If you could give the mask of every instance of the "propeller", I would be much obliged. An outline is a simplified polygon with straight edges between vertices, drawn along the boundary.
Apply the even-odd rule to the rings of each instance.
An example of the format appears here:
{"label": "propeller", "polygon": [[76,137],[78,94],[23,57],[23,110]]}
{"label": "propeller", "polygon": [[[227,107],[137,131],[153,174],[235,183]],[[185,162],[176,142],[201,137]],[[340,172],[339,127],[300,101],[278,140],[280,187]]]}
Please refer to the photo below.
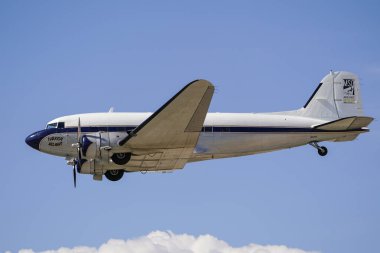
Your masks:
{"label": "propeller", "polygon": [[76,188],[76,167],[74,164],[73,169],[73,176],[74,184],[74,188]]}
{"label": "propeller", "polygon": [[80,169],[82,161],[81,148],[82,148],[81,137],[81,129],[80,116],[78,119],[77,142],[77,143],[73,144],[73,146],[77,148],[77,157],[73,162],[73,174],[74,186],[76,189],[76,176],[77,168],[79,168]]}
{"label": "propeller", "polygon": [[81,128],[80,117],[78,118],[78,122],[77,139],[77,143],[78,163],[80,167],[81,164],[81,149],[82,145],[81,140]]}

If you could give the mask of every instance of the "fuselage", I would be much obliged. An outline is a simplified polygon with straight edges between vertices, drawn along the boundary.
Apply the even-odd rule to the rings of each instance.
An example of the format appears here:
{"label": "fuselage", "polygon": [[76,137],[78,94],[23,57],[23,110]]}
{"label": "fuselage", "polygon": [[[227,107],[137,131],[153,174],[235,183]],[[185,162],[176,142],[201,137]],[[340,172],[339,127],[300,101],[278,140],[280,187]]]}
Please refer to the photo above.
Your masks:
{"label": "fuselage", "polygon": [[[358,135],[358,131],[319,131],[312,127],[327,122],[320,119],[303,117],[284,113],[208,113],[192,157],[189,161],[194,161],[247,155],[294,147],[314,142],[333,140]],[[54,119],[48,123],[46,129],[37,132],[27,137],[27,143],[39,151],[58,156],[70,158],[76,156],[76,148],[72,146],[77,142],[78,128],[78,118],[80,118],[81,134],[98,136],[102,140],[106,140],[99,146],[116,146],[117,140],[124,137],[152,114],[150,113],[126,113],[113,112],[109,113],[95,113],[71,115]]]}

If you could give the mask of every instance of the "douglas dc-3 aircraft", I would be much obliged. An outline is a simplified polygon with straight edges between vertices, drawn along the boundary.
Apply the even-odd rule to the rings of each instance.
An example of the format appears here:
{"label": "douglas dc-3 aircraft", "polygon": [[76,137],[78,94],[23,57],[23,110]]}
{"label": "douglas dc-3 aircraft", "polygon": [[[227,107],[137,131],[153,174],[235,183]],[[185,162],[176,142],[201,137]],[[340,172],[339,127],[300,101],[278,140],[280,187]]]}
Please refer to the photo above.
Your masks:
{"label": "douglas dc-3 aircraft", "polygon": [[374,118],[363,116],[359,80],[353,73],[342,72],[331,72],[324,77],[311,97],[301,109],[291,111],[268,113],[207,113],[214,91],[214,86],[206,80],[196,80],[188,84],[154,113],[118,113],[114,112],[81,114],[61,117],[48,122],[45,129],[29,135],[25,141],[31,147],[42,152],[66,158],[67,164],[73,166],[74,185],[76,185],[76,173],[91,174],[95,180],[101,180],[103,175],[111,181],[120,180],[125,172],[149,172],[156,171],[165,172],[183,168],[186,163],[214,159],[249,155],[294,147],[308,144],[317,149],[320,156],[327,155],[327,148],[318,144],[323,141],[352,141],[360,134],[369,131],[367,127]]}

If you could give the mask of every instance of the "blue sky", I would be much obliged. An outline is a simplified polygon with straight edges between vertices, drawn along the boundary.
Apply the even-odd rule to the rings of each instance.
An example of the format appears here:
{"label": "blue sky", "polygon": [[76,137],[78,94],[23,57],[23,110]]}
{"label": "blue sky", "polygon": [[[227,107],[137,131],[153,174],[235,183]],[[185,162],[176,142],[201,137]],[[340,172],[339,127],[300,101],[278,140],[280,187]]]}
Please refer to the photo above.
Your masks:
{"label": "blue sky", "polygon": [[0,148],[3,155],[0,182],[0,252],[28,248],[38,251],[83,245],[97,247],[111,238],[126,239],[145,235],[155,230],[170,230],[177,234],[186,233],[193,235],[210,234],[236,247],[251,243],[279,245],[324,252],[372,252],[377,250],[380,225],[379,161],[380,147],[379,121],[371,123],[371,132],[352,142],[342,143],[326,143],[330,154],[322,159],[308,146],[261,155],[188,164],[185,169],[171,174],[129,174],[117,183],[92,181],[91,176],[79,175],[77,190],[72,187],[72,172],[63,159],[36,152],[24,143],[25,137],[32,132],[43,128],[47,121],[62,115],[89,112],[107,111],[112,106],[118,111],[154,111],[188,82],[200,78],[212,81],[217,88],[209,111],[228,112],[258,112],[288,110],[301,107],[330,69],[352,71],[360,76],[365,113],[380,119],[380,22],[379,1],[259,1],[5,1],[0,2],[0,77],[3,144]]}

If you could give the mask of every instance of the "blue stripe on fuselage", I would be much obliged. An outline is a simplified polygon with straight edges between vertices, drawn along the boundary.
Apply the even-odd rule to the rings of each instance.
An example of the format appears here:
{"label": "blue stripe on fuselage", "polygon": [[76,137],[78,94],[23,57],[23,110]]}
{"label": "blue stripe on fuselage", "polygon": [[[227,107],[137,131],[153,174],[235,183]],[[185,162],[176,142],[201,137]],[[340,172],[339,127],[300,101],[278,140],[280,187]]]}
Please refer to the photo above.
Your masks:
{"label": "blue stripe on fuselage", "polygon": [[[272,127],[249,127],[235,126],[231,127],[219,126],[209,127],[211,126],[206,126],[202,128],[202,132],[217,133],[225,132],[226,133],[230,132],[235,133],[265,132],[343,132],[346,130],[325,130],[310,128],[304,128]],[[81,127],[81,132],[100,132],[98,131],[107,132],[128,132],[136,128],[138,126],[108,126],[110,127],[104,126],[93,126],[89,127]],[[79,128],[75,127],[69,128],[54,128],[46,129],[36,132],[46,136],[50,134],[57,133],[77,132]],[[361,129],[357,129],[355,130],[348,130],[351,131],[364,131]]]}

